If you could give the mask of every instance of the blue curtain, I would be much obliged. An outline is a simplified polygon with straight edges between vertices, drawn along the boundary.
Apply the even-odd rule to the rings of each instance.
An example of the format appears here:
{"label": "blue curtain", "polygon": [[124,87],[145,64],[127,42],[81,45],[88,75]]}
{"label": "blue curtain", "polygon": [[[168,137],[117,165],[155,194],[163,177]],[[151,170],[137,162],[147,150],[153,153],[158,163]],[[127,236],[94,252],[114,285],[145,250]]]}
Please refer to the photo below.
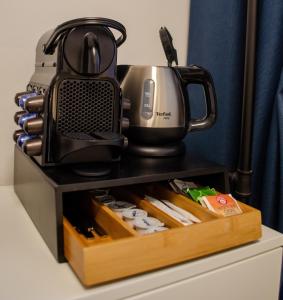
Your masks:
{"label": "blue curtain", "polygon": [[[189,34],[189,52],[188,62],[202,66],[209,70],[213,76],[218,102],[218,118],[216,123],[211,129],[199,132],[191,133],[187,139],[187,148],[196,150],[209,160],[215,161],[226,166],[231,170],[235,169],[237,163],[239,138],[240,138],[241,110],[244,57],[245,29],[245,1],[235,0],[216,0],[212,1],[208,0],[191,0],[191,8]],[[201,99],[196,90],[190,90],[190,100],[192,111],[192,115],[200,115],[200,106]]]}
{"label": "blue curtain", "polygon": [[[241,120],[241,113],[243,82],[244,50],[246,15],[246,0],[191,0],[191,14],[190,18],[188,63],[198,64],[210,70],[214,79],[218,101],[218,117],[217,124],[209,130],[190,134],[187,140],[188,148],[196,150],[209,159],[228,166],[230,170],[235,170],[238,157]],[[270,227],[283,232],[283,0],[258,0],[258,9],[257,40],[255,78],[254,114],[253,125],[252,158],[253,179],[251,204],[261,209],[263,218],[263,223]],[[192,91],[193,112],[198,113],[199,108],[200,96]]]}
{"label": "blue curtain", "polygon": [[253,202],[262,210],[264,223],[267,225],[283,232],[283,181],[283,150],[282,146],[283,140],[282,126],[283,110],[282,94],[283,84],[283,74],[282,70],[283,66],[283,1],[278,0],[272,1],[265,0],[259,2],[259,11],[256,74],[253,139],[253,145],[252,160],[254,173],[253,180]]}
{"label": "blue curtain", "polygon": [[[210,70],[214,79],[218,101],[218,119],[216,125],[211,129],[201,132],[191,133],[187,140],[188,148],[195,149],[209,159],[228,166],[230,170],[235,170],[238,158],[241,117],[243,78],[246,5],[246,1],[234,0],[200,0],[196,1],[192,0],[191,9],[188,63],[198,64]],[[283,0],[271,1],[263,0],[259,2],[255,80],[254,118],[252,158],[253,176],[253,191],[252,204],[262,209],[264,223],[267,225],[283,232],[283,150],[282,146],[283,140],[282,124],[283,120],[283,71]],[[199,113],[199,107],[200,97],[192,91],[192,107],[193,113]]]}

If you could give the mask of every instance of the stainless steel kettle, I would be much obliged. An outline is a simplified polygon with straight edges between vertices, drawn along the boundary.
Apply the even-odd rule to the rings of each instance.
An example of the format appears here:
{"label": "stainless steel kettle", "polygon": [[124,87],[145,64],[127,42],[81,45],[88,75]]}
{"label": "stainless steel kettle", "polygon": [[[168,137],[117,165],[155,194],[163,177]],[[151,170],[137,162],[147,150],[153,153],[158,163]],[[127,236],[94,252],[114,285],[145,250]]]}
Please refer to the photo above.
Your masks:
{"label": "stainless steel kettle", "polygon": [[[131,107],[129,116],[130,124],[128,135],[130,143],[130,147],[135,153],[146,156],[170,156],[179,154],[184,151],[184,147],[180,143],[187,133],[196,130],[202,130],[211,127],[215,121],[216,117],[216,98],[214,86],[212,78],[208,71],[200,67],[193,65],[185,67],[148,66],[124,65],[118,67],[120,77],[123,96],[131,100]],[[200,119],[192,119],[190,115],[190,108],[187,90],[188,84],[201,84],[204,88],[206,108],[206,115]]]}
{"label": "stainless steel kettle", "polygon": [[[131,107],[129,115],[130,123],[128,134],[130,151],[143,156],[171,156],[181,154],[184,150],[184,145],[181,141],[185,137],[187,133],[196,130],[202,130],[211,127],[215,121],[216,117],[216,98],[214,86],[212,78],[209,72],[203,68],[195,65],[191,65],[187,67],[171,67],[174,61],[178,66],[177,50],[173,47],[172,38],[166,27],[162,27],[159,31],[161,41],[168,62],[168,66],[149,66],[127,65],[118,66],[118,76],[121,86],[123,97],[130,99],[131,103]],[[205,96],[206,110],[206,115],[200,119],[192,119],[190,113],[189,97],[186,87],[190,84],[199,84],[203,86]]]}

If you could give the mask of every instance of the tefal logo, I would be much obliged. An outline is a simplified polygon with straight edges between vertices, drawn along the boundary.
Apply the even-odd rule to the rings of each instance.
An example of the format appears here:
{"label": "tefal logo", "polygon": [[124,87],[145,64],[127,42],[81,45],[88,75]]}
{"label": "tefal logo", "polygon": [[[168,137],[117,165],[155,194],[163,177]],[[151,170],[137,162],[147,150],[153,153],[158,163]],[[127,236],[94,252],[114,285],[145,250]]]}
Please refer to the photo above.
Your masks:
{"label": "tefal logo", "polygon": [[164,116],[169,117],[171,116],[171,112],[156,112],[156,115],[162,117],[166,117]]}

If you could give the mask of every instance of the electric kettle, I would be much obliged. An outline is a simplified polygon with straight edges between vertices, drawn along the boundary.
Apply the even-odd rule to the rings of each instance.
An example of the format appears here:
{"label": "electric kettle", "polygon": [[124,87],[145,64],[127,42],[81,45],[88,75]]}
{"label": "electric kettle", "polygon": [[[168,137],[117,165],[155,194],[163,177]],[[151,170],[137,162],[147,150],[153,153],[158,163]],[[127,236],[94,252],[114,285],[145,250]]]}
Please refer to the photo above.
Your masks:
{"label": "electric kettle", "polygon": [[[188,132],[206,129],[212,126],[216,119],[216,97],[215,90],[212,78],[209,72],[203,68],[195,65],[191,65],[187,67],[172,67],[173,60],[178,64],[176,51],[172,44],[172,39],[167,29],[161,28],[160,36],[168,62],[168,66],[154,66],[122,65],[118,66],[118,79],[120,80],[123,96],[127,98],[131,101],[131,107],[129,113],[130,125],[127,134],[129,141],[129,151],[142,156],[174,156],[183,153],[185,149],[182,141]],[[190,113],[189,96],[187,90],[188,84],[199,84],[203,86],[205,98],[206,114],[202,119],[192,119]]]}

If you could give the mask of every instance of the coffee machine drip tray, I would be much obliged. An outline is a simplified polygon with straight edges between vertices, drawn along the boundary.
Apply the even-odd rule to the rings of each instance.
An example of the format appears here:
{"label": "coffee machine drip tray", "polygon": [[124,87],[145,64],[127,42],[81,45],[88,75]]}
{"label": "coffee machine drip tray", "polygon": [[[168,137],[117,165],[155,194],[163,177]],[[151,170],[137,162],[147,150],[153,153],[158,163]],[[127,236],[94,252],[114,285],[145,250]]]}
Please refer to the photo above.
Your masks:
{"label": "coffee machine drip tray", "polygon": [[181,155],[185,153],[185,145],[182,141],[177,143],[171,144],[166,144],[161,146],[145,145],[140,145],[129,142],[128,151],[129,153],[140,156],[147,157],[164,157],[177,156]]}

